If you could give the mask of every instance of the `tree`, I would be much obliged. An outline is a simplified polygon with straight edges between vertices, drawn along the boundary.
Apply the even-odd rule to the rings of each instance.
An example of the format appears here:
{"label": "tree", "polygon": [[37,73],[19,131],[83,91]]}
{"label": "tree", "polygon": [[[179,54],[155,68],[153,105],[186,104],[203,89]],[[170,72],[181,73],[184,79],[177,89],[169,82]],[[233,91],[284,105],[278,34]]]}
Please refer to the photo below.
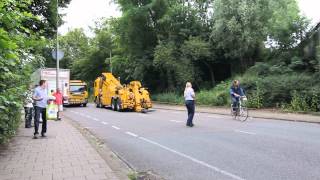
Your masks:
{"label": "tree", "polygon": [[44,42],[37,32],[34,32],[25,22],[33,20],[36,22],[37,18],[27,11],[23,11],[28,7],[30,0],[2,0],[0,3],[0,72],[0,118],[0,143],[4,142],[15,133],[15,131],[19,124],[21,117],[22,95],[29,81],[28,77],[33,70],[32,63],[38,61],[39,56],[37,53],[37,46],[42,46]]}
{"label": "tree", "polygon": [[84,29],[75,29],[65,34],[67,35],[61,36],[59,38],[59,43],[60,47],[64,52],[64,57],[61,61],[60,64],[61,68],[64,68],[71,69],[74,62],[85,57],[88,53],[90,48],[89,39],[85,34],[83,30]]}

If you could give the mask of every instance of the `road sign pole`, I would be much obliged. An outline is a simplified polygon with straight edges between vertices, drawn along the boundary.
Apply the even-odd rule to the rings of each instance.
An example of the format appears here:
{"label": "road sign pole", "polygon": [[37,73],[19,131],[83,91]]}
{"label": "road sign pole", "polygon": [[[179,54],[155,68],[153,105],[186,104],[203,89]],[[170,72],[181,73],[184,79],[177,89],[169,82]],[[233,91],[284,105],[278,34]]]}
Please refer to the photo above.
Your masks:
{"label": "road sign pole", "polygon": [[59,64],[58,51],[59,47],[58,36],[58,20],[59,16],[58,15],[58,0],[56,0],[56,6],[57,10],[56,14],[57,12],[56,16],[57,20],[56,18],[56,89],[59,88]]}

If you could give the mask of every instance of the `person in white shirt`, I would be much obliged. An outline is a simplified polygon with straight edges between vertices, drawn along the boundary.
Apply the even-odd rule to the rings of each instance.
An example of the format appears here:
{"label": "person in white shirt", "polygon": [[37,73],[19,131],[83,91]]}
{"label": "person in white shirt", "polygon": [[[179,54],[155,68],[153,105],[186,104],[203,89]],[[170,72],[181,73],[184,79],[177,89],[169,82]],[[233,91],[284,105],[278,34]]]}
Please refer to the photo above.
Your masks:
{"label": "person in white shirt", "polygon": [[24,101],[25,117],[25,128],[31,128],[32,118],[33,105],[32,92],[32,87],[30,86],[28,90],[25,92],[24,97]]}
{"label": "person in white shirt", "polygon": [[191,127],[193,127],[194,126],[193,121],[193,119],[195,111],[195,105],[194,101],[195,97],[195,93],[192,87],[192,86],[191,82],[187,82],[186,85],[184,93],[185,102],[187,109],[188,113],[188,117],[187,121],[186,126]]}

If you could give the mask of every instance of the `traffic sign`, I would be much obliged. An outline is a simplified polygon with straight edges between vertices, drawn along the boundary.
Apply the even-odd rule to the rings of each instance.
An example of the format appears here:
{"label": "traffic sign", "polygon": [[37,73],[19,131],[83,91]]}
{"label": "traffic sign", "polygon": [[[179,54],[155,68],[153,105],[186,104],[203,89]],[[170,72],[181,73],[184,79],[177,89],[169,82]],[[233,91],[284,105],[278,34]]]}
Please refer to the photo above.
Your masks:
{"label": "traffic sign", "polygon": [[[64,52],[62,50],[58,50],[58,60],[61,60],[64,56]],[[57,60],[56,56],[57,56],[56,50],[53,50],[52,53],[52,57],[56,60]]]}

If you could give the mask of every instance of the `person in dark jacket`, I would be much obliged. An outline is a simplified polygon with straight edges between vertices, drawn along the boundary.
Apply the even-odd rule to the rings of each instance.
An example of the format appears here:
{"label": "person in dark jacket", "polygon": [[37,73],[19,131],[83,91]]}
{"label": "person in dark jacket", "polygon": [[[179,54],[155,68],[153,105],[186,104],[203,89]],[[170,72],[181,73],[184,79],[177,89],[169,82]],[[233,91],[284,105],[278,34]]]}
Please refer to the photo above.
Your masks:
{"label": "person in dark jacket", "polygon": [[233,111],[235,112],[238,105],[241,97],[245,96],[243,89],[240,86],[240,82],[238,80],[234,80],[231,87],[230,88],[230,94],[232,103]]}

